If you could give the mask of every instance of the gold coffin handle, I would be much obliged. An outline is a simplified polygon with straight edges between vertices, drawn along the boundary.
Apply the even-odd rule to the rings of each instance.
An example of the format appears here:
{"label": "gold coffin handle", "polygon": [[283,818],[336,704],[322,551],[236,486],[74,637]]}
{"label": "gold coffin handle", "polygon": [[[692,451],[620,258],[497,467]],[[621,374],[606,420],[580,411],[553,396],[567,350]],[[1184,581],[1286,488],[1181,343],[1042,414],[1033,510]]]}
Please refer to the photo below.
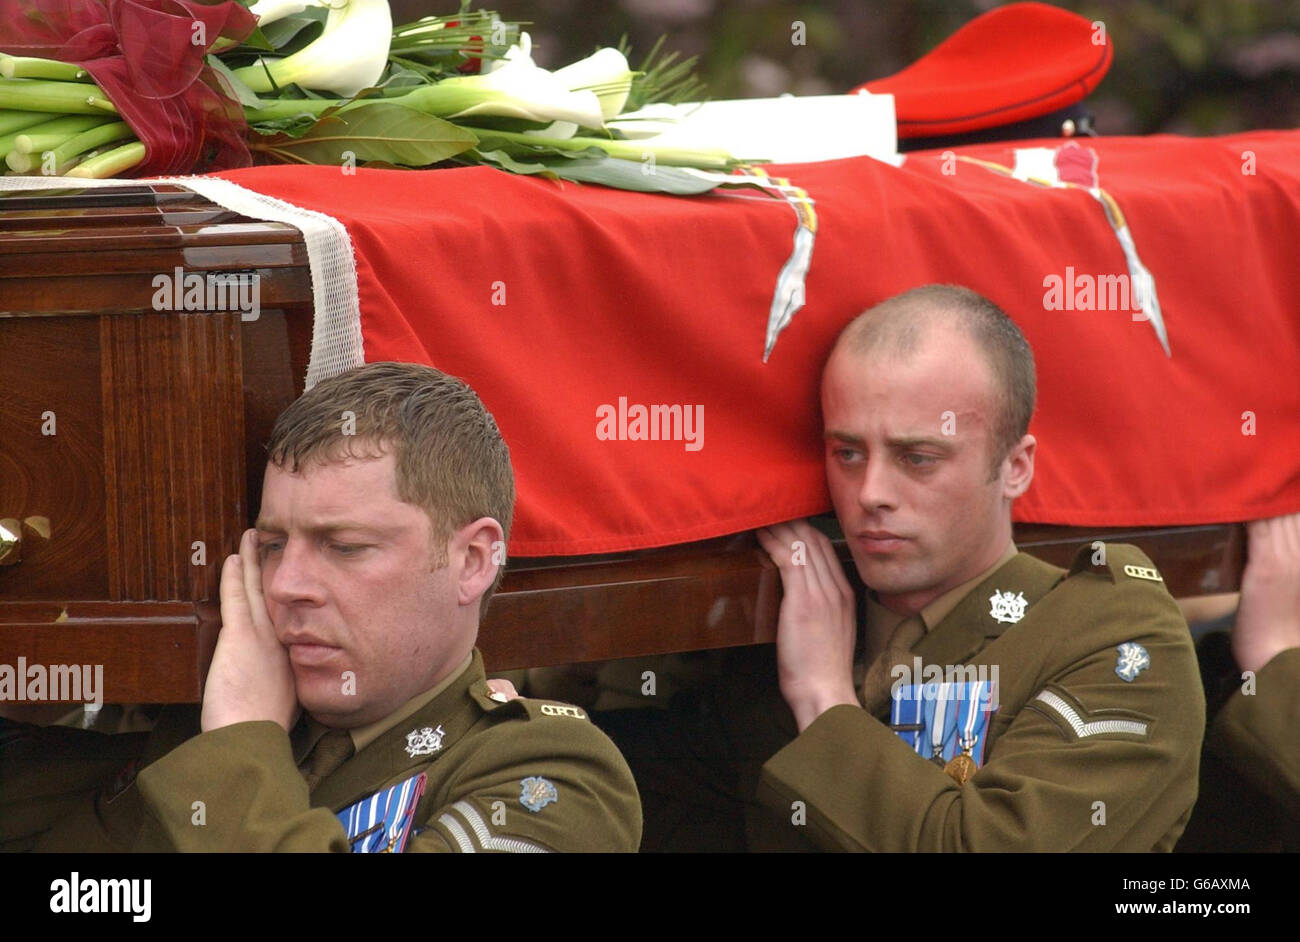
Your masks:
{"label": "gold coffin handle", "polygon": [[0,522],[0,566],[6,566],[15,565],[21,562],[21,549],[22,545],[21,526],[18,520],[14,518],[2,518]]}
{"label": "gold coffin handle", "polygon": [[23,528],[25,526],[44,539],[49,539],[50,535],[49,519],[41,516],[30,516],[21,521],[12,517],[0,519],[0,566],[9,566],[19,564],[22,558]]}

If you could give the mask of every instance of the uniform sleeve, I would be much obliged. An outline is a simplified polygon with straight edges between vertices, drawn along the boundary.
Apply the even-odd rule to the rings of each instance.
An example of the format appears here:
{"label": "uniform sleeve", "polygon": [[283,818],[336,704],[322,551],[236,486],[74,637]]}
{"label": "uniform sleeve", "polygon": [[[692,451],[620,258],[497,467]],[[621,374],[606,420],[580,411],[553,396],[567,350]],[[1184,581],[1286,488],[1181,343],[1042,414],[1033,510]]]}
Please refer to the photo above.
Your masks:
{"label": "uniform sleeve", "polygon": [[[54,726],[42,727],[0,719],[0,750],[5,755],[0,763],[0,851],[18,851],[32,849],[70,818],[85,819],[95,826],[94,799],[103,786],[144,753],[148,733],[109,735],[70,727]],[[82,831],[78,837],[82,848],[111,849],[111,839],[101,826]]]}
{"label": "uniform sleeve", "polygon": [[[1205,701],[1188,632],[1167,594],[1134,581],[1119,583],[1090,599],[1088,621],[1056,636],[1073,654],[1043,662],[1049,668],[1040,688],[1014,716],[998,714],[1001,731],[980,771],[962,788],[938,767],[916,755],[887,727],[860,708],[843,704],[828,710],[764,765],[758,799],[822,848],[880,851],[981,851],[1152,850],[1185,820],[1195,800]],[[1116,673],[1118,643],[1138,641],[1150,656],[1150,666],[1128,683]]]}
{"label": "uniform sleeve", "polygon": [[228,852],[350,852],[344,826],[328,808],[310,806],[307,785],[294,764],[289,738],[284,729],[270,720],[234,724],[194,736],[140,772],[136,782],[143,804],[143,819],[135,851]]}
{"label": "uniform sleeve", "polygon": [[424,814],[424,825],[407,844],[407,852],[634,852],[639,848],[642,825],[641,806],[635,783],[624,759],[612,742],[586,718],[541,716],[524,721],[497,725],[453,777],[442,805]]}
{"label": "uniform sleeve", "polygon": [[1258,788],[1278,800],[1294,814],[1300,816],[1300,737],[1295,730],[1300,720],[1300,647],[1280,652],[1256,673],[1254,693],[1248,694],[1241,690],[1235,691],[1216,716],[1211,726],[1208,747]]}

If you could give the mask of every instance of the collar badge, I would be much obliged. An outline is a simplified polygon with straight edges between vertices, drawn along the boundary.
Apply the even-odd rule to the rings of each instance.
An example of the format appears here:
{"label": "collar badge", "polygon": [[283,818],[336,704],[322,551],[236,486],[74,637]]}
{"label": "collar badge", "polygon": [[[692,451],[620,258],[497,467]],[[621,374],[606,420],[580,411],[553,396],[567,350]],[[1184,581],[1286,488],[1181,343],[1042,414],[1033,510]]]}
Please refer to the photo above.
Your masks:
{"label": "collar badge", "polygon": [[1014,595],[1009,591],[1003,592],[996,590],[990,597],[991,608],[989,613],[997,622],[1013,624],[1019,622],[1024,616],[1028,603],[1022,592],[1018,592]]}
{"label": "collar badge", "polygon": [[442,742],[445,732],[439,724],[436,728],[427,727],[413,730],[407,734],[407,741],[406,750],[411,757],[416,757],[428,755],[438,752],[443,748]]}

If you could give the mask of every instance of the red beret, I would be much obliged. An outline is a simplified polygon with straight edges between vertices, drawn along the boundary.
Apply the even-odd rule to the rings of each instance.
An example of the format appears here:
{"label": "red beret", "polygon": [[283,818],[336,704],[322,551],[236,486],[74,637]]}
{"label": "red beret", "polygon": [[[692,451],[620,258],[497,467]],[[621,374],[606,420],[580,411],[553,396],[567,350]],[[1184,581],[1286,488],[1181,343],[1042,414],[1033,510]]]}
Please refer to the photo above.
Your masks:
{"label": "red beret", "polygon": [[975,18],[914,64],[895,74],[851,90],[894,94],[899,138],[962,134],[1041,117],[1079,102],[1096,87],[1112,63],[1113,50],[1105,29],[1074,13],[1044,4],[1027,2],[1000,7]]}

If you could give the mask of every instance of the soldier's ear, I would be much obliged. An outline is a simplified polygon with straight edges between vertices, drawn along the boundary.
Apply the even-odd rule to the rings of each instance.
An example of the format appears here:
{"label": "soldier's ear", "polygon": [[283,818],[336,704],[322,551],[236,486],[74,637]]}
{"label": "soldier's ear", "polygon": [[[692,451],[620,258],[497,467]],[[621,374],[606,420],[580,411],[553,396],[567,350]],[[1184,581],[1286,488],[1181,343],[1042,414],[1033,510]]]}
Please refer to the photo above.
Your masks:
{"label": "soldier's ear", "polygon": [[1033,435],[1027,434],[1009,451],[1002,464],[1003,497],[1013,500],[1024,494],[1028,489],[1032,481],[1034,470],[1034,459],[1036,451],[1036,440]]}
{"label": "soldier's ear", "polygon": [[504,535],[500,523],[492,517],[482,517],[455,531],[449,545],[449,562],[453,564],[457,579],[458,603],[463,606],[472,605],[477,606],[482,596],[493,584],[500,566],[500,547],[504,546]]}

